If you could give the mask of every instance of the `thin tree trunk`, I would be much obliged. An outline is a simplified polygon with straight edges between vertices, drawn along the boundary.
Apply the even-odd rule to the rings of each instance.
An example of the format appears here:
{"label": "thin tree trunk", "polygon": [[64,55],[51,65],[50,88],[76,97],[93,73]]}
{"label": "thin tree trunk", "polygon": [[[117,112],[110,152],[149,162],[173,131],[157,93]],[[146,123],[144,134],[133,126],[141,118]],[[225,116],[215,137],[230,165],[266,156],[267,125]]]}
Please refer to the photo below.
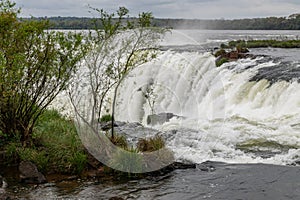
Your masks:
{"label": "thin tree trunk", "polygon": [[118,89],[122,81],[121,79],[116,86],[114,93],[113,103],[112,107],[112,111],[111,126],[111,138],[114,139],[114,130],[115,116],[114,118],[115,114],[115,110],[116,100]]}

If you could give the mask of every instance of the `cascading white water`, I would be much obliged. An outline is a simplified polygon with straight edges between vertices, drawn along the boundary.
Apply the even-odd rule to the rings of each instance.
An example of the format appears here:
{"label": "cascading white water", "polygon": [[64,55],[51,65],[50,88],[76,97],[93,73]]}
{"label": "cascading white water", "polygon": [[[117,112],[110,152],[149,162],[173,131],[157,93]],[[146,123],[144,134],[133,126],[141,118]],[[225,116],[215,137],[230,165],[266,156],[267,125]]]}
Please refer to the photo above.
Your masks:
{"label": "cascading white water", "polygon": [[[205,43],[208,39],[213,38],[212,43],[233,37],[239,39],[246,36],[238,34],[238,36],[218,33],[204,32],[205,37],[196,31],[188,31],[188,40],[182,40],[185,34],[172,35],[172,42],[167,40],[165,45],[176,45],[178,41],[182,41],[177,48],[178,52],[169,50],[161,52],[155,60],[138,67],[131,71],[120,87],[117,101],[116,120],[131,122],[141,122],[146,125],[147,116],[152,113],[170,112],[182,117],[172,119],[168,122],[152,127],[161,131],[166,140],[167,144],[174,152],[177,160],[187,160],[198,163],[208,160],[241,163],[254,163],[258,162],[276,164],[300,164],[300,85],[298,80],[284,81],[276,81],[272,84],[266,79],[254,81],[248,81],[257,74],[259,70],[268,67],[277,67],[277,61],[260,57],[253,59],[244,59],[224,64],[220,67],[215,67],[215,58],[209,53],[199,53],[207,51],[199,44]],[[72,109],[65,95],[61,95],[52,105],[66,115],[72,115]],[[184,45],[198,44],[196,49],[201,52],[189,52],[189,46]],[[259,33],[258,37],[274,37]],[[198,37],[195,41],[190,38]],[[263,50],[269,52],[267,48]],[[285,55],[290,55],[288,51]]]}
{"label": "cascading white water", "polygon": [[[280,81],[271,85],[266,79],[250,83],[249,79],[255,75],[258,69],[275,65],[274,61],[258,62],[264,58],[245,59],[225,64],[218,68],[214,65],[215,58],[209,53],[185,52],[181,53],[169,51],[163,53],[156,60],[134,69],[125,80],[119,90],[117,109],[117,120],[133,122],[139,121],[145,124],[147,116],[154,110],[155,113],[170,112],[185,118],[174,118],[169,122],[154,127],[165,132],[168,146],[174,151],[178,160],[188,160],[199,163],[208,160],[243,163],[254,163],[259,162],[277,164],[293,164],[299,160],[300,154],[300,123],[300,85],[297,81],[291,82]],[[146,99],[145,95],[150,87],[154,94]],[[149,98],[154,105],[152,110],[149,102]],[[169,130],[177,130],[172,132]]]}

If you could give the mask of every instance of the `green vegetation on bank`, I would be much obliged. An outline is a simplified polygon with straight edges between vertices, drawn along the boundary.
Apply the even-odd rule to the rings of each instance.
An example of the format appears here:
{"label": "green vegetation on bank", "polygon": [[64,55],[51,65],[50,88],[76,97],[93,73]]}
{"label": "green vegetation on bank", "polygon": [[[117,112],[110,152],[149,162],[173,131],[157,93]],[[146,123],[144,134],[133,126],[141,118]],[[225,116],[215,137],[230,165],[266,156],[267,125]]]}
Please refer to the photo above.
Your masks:
{"label": "green vegetation on bank", "polygon": [[[11,0],[2,0],[0,4],[0,135],[0,152],[7,158],[3,161],[7,164],[18,164],[22,161],[32,161],[42,173],[80,174],[88,165],[90,154],[86,151],[77,134],[74,121],[66,119],[54,110],[46,110],[60,92],[66,91],[70,98],[77,116],[82,116],[79,110],[82,102],[75,101],[83,99],[80,92],[82,80],[76,78],[76,72],[84,59],[90,83],[84,85],[85,88],[90,86],[91,94],[87,95],[92,97],[94,105],[91,109],[95,115],[92,120],[82,120],[90,125],[94,125],[95,119],[102,121],[111,121],[111,134],[107,135],[113,144],[122,148],[111,159],[112,166],[125,165],[118,169],[124,171],[130,171],[132,165],[146,168],[146,158],[140,162],[139,158],[143,155],[142,151],[155,151],[165,146],[163,139],[159,137],[142,141],[146,148],[140,149],[129,146],[125,137],[114,133],[114,121],[116,98],[119,86],[132,69],[155,58],[161,37],[167,30],[151,26],[153,18],[151,13],[142,13],[132,21],[123,22],[129,18],[129,10],[122,6],[114,13],[108,13],[101,9],[93,9],[100,17],[94,23],[95,27],[86,34],[71,32],[49,31],[49,22],[42,20],[19,20],[18,15],[20,11]],[[113,92],[111,115],[102,116],[102,108],[109,112],[104,105],[111,99],[107,96],[109,92]],[[159,154],[165,158],[173,157],[172,152]],[[99,170],[95,166],[89,163],[94,169]],[[129,153],[130,161],[126,160]],[[150,157],[156,160],[157,156]]]}
{"label": "green vegetation on bank", "polygon": [[263,48],[267,47],[280,48],[300,48],[300,40],[246,40],[238,40],[236,41],[231,41],[227,44],[229,45],[223,44],[221,45],[223,49],[224,48],[241,48],[239,47],[246,48]]}
{"label": "green vegetation on bank", "polygon": [[235,41],[231,41],[226,44],[224,44],[224,43],[220,45],[220,49],[214,53],[214,55],[217,59],[216,60],[216,66],[218,67],[227,62],[235,60],[242,58],[246,58],[254,55],[248,54],[247,53],[249,52],[248,48],[270,48],[268,47],[275,48],[300,48],[300,40],[246,40],[237,40]]}
{"label": "green vegetation on bank", "polygon": [[216,66],[218,67],[225,63],[229,62],[229,59],[225,57],[222,58],[216,61]]}
{"label": "green vegetation on bank", "polygon": [[52,31],[46,31],[49,27],[47,21],[19,21],[17,17],[20,12],[20,9],[15,8],[15,4],[7,0],[0,1],[0,100],[0,131],[5,135],[1,137],[6,139],[17,138],[25,145],[30,142],[32,135],[33,129],[39,117],[53,100],[61,91],[65,90],[70,80],[76,71],[79,63],[85,52],[86,47],[82,42],[83,35],[75,33],[67,33]]}
{"label": "green vegetation on bank", "polygon": [[18,160],[30,161],[34,163],[42,173],[56,173],[77,174],[81,172],[86,168],[87,160],[87,155],[77,134],[75,126],[72,120],[69,120],[63,117],[55,110],[46,110],[41,116],[35,125],[32,138],[32,144],[28,147],[23,147],[22,145],[18,140],[9,142],[3,147],[7,152],[7,161],[12,163]]}
{"label": "green vegetation on bank", "polygon": [[[24,147],[19,140],[12,140],[1,147],[1,149],[6,151],[6,158],[5,165],[13,165],[18,163],[21,161],[30,161],[36,165],[39,171],[46,174],[51,174],[55,173],[60,174],[74,174],[78,175],[89,168],[88,161],[89,156],[77,134],[75,125],[73,121],[66,118],[61,115],[55,110],[46,110],[40,117],[34,128],[31,145]],[[142,155],[143,152],[153,152],[165,148],[165,143],[162,137],[158,136],[146,139],[140,139],[136,148],[128,144],[125,136],[116,133],[114,138],[110,138],[111,142],[122,149],[113,156],[110,162],[112,167],[130,171],[142,170],[145,164]],[[105,172],[109,174],[115,174],[127,177],[141,177],[143,176],[131,173],[124,173],[105,166]],[[167,157],[173,156],[169,150]]]}

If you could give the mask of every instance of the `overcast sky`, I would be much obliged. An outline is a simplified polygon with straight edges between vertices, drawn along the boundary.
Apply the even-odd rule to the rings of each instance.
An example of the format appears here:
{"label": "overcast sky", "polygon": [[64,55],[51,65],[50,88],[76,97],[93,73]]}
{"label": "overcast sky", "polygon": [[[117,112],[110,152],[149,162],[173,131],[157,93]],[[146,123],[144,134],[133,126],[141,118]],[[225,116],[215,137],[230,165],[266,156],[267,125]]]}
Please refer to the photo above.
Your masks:
{"label": "overcast sky", "polygon": [[15,0],[17,6],[22,8],[22,16],[75,16],[79,17],[84,16],[93,17],[89,12],[88,5],[97,8],[102,8],[107,11],[115,11],[121,6],[125,6],[130,10],[131,14],[136,16],[139,13],[145,11],[152,12],[155,17],[162,18],[178,18],[201,19],[218,19],[223,18],[227,19],[240,18],[247,18],[273,16],[288,16],[292,14],[300,12],[300,0]]}

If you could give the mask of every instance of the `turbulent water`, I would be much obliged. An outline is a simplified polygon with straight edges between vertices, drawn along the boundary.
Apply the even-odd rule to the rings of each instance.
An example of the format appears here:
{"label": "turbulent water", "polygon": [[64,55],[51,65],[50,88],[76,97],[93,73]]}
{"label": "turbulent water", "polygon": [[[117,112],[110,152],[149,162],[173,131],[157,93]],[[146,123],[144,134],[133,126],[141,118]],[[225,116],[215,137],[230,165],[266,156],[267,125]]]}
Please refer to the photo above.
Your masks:
{"label": "turbulent water", "polygon": [[[281,49],[265,50],[269,55],[262,55],[252,59],[243,59],[225,64],[218,68],[215,65],[215,59],[212,54],[203,50],[201,43],[211,47],[225,38],[233,39],[254,37],[259,38],[275,38],[284,37],[295,38],[299,32],[284,32],[285,34],[274,32],[265,35],[255,32],[249,35],[237,32],[212,39],[205,39],[207,33],[195,39],[191,38],[195,33],[189,31],[175,32],[165,41],[180,41],[176,47],[176,42],[169,46],[167,51],[163,51],[157,59],[133,70],[125,81],[118,97],[117,119],[121,121],[138,122],[146,123],[146,117],[154,111],[155,113],[170,112],[185,118],[174,118],[169,122],[153,127],[166,132],[165,137],[168,145],[174,152],[178,160],[186,160],[199,163],[209,160],[231,163],[264,163],[284,165],[289,164],[298,164],[300,153],[300,95],[300,61],[295,56],[291,62],[283,59],[289,50],[293,56],[294,49],[286,50],[280,53]],[[145,93],[150,90],[154,92],[152,96],[145,98]],[[253,54],[259,54],[264,51],[254,50]],[[149,103],[148,98],[153,102],[153,110]],[[192,48],[198,45],[198,51]]]}
{"label": "turbulent water", "polygon": [[[166,139],[167,145],[175,154],[176,160],[193,162],[198,164],[196,169],[180,170],[161,176],[124,182],[120,181],[101,181],[81,182],[67,181],[60,183],[52,183],[19,192],[13,187],[8,188],[22,199],[98,199],[108,199],[115,196],[128,199],[300,199],[299,192],[300,167],[294,167],[300,164],[300,58],[298,49],[279,49],[269,48],[253,49],[249,52],[258,56],[227,63],[217,68],[215,64],[215,59],[210,52],[221,43],[236,39],[296,39],[300,36],[300,31],[217,31],[175,30],[168,34],[162,44],[161,51],[156,59],[133,70],[124,81],[119,90],[117,106],[117,120],[131,122],[140,122],[147,126],[147,115],[154,113],[172,113],[178,115],[168,122],[151,127],[159,130],[161,135]],[[63,97],[57,99],[53,106],[61,108],[65,113],[69,113],[67,102]],[[134,131],[136,136],[148,134]]]}

